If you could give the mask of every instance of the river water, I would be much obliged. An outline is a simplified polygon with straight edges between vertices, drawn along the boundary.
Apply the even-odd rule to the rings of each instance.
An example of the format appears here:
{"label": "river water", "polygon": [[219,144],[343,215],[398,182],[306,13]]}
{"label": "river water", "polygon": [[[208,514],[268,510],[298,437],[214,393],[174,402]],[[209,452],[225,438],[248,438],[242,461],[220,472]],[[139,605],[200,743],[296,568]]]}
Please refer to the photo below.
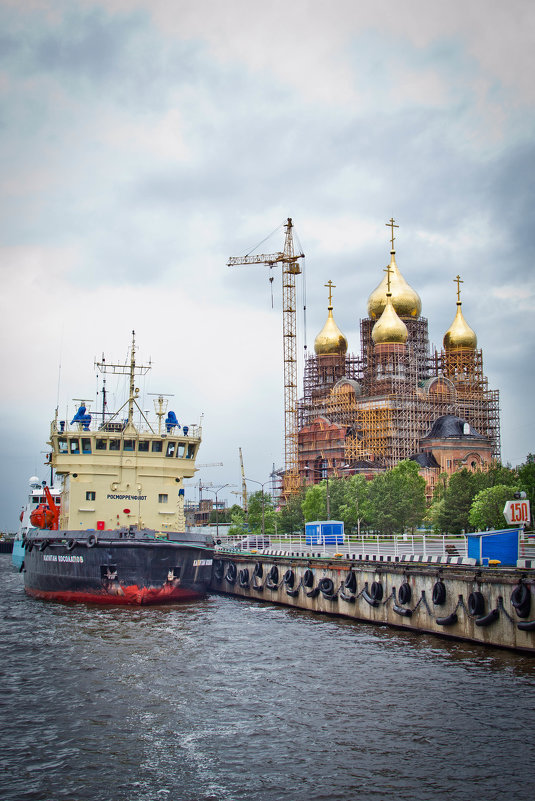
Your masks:
{"label": "river water", "polygon": [[107,608],[39,602],[25,597],[21,576],[11,568],[9,555],[0,555],[0,669],[3,675],[0,696],[0,798],[4,801],[158,801],[246,801],[378,799],[455,800],[523,798],[533,793],[535,756],[535,660],[523,655],[377,627],[254,602],[213,595],[194,605],[147,608]]}

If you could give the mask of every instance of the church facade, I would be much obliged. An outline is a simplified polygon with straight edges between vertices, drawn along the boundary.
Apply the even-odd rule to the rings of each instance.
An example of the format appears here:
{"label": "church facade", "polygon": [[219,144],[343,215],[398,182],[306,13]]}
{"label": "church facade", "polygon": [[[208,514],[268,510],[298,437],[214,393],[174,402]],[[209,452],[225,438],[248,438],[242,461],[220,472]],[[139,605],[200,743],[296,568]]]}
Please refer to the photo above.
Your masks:
{"label": "church facade", "polygon": [[305,363],[303,393],[298,406],[298,467],[300,480],[306,484],[315,483],[326,477],[339,477],[361,472],[369,477],[394,466],[404,459],[415,459],[426,479],[429,498],[440,473],[450,474],[464,467],[473,470],[487,470],[500,456],[499,391],[490,389],[484,372],[482,351],[477,347],[477,337],[464,318],[461,300],[461,279],[457,275],[457,303],[453,322],[444,337],[441,351],[429,348],[428,320],[422,316],[420,295],[406,282],[395,261],[393,218],[388,224],[392,230],[390,260],[384,277],[368,298],[368,316],[360,322],[361,345],[360,356],[348,354],[348,342],[333,319],[332,282],[328,281],[329,299],[327,321],[315,340],[314,355],[307,358]]}

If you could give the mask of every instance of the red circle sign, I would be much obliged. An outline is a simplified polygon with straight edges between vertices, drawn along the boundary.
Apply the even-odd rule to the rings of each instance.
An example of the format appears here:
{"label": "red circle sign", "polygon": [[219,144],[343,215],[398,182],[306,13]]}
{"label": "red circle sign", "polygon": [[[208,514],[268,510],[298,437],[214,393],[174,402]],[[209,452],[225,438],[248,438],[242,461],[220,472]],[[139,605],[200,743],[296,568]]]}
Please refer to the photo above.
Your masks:
{"label": "red circle sign", "polygon": [[130,509],[126,508],[124,510],[123,508],[123,513],[128,514],[130,513]]}

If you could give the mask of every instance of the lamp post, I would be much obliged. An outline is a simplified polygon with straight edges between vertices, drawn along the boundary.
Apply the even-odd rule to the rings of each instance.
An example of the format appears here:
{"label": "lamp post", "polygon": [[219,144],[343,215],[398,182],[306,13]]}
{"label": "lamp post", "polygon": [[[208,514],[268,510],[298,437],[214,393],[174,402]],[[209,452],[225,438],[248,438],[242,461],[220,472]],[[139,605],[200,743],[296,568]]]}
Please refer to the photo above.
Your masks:
{"label": "lamp post", "polygon": [[215,501],[216,523],[216,538],[219,539],[218,518],[218,501],[217,497],[219,492],[223,489],[229,486],[229,484],[225,484],[216,490],[210,489],[204,486],[203,489],[206,491],[214,493],[215,497]]}
{"label": "lamp post", "polygon": [[270,483],[271,478],[263,483],[249,478],[245,478],[244,480],[259,484],[262,489],[262,537],[264,537],[265,531],[265,514],[264,493],[264,486],[268,483]]}

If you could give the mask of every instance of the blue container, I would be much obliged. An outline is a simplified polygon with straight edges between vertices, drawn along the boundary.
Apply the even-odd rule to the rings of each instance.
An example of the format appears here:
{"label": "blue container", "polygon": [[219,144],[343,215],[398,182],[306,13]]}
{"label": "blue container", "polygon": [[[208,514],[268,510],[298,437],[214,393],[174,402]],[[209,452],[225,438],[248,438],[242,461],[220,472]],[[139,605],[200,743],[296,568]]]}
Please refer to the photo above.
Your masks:
{"label": "blue container", "polygon": [[344,525],[343,521],[334,521],[314,521],[305,524],[305,541],[307,545],[344,544]]}
{"label": "blue container", "polygon": [[488,564],[489,560],[495,560],[499,561],[501,565],[515,566],[519,557],[519,541],[520,529],[506,529],[497,531],[479,532],[467,534],[468,542],[468,557],[476,559],[478,564]]}

